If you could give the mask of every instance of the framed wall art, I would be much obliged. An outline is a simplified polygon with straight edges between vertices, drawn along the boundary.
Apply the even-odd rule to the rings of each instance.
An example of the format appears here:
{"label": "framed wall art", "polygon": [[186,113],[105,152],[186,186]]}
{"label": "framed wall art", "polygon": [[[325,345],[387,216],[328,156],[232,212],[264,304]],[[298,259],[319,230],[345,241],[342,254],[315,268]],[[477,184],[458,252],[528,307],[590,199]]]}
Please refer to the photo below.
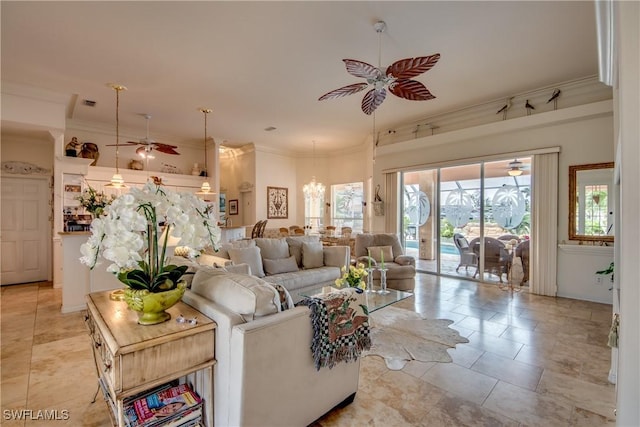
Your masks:
{"label": "framed wall art", "polygon": [[276,187],[267,187],[267,219],[288,219],[288,188]]}
{"label": "framed wall art", "polygon": [[238,215],[238,200],[236,199],[233,199],[229,200],[229,215]]}

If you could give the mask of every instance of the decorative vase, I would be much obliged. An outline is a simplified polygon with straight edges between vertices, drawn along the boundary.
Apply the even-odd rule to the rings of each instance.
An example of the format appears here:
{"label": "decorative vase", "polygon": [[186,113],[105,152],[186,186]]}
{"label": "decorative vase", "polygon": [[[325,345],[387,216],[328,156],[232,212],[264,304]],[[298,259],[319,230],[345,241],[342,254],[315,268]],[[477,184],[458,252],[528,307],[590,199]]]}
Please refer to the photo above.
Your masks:
{"label": "decorative vase", "polygon": [[161,323],[170,319],[171,315],[165,311],[177,303],[182,297],[186,289],[186,283],[180,280],[176,288],[168,291],[153,293],[148,290],[136,290],[129,288],[124,289],[124,300],[130,308],[138,313],[138,323],[142,325],[152,325]]}
{"label": "decorative vase", "polygon": [[391,292],[387,290],[387,281],[386,274],[388,269],[386,268],[377,268],[380,272],[380,283],[381,289],[377,292],[380,294],[384,294],[382,295],[388,294]]}
{"label": "decorative vase", "polygon": [[373,289],[373,271],[375,271],[375,268],[370,267],[365,269],[367,272],[367,279],[366,292],[369,293],[375,292]]}

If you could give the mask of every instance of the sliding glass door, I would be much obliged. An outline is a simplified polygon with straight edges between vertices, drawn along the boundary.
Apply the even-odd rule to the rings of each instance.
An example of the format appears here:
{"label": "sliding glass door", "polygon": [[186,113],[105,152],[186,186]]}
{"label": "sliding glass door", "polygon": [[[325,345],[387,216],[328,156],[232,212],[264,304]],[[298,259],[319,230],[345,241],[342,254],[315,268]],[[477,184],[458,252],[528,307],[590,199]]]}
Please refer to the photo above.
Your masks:
{"label": "sliding glass door", "polygon": [[[418,270],[426,272],[499,283],[511,279],[519,282],[523,276],[520,268],[517,278],[512,275],[514,263],[521,266],[520,254],[526,245],[528,262],[528,241],[530,234],[530,194],[531,176],[529,168],[530,157],[516,161],[508,159],[402,173],[404,194],[401,217],[404,242],[406,253],[415,257]],[[526,242],[518,251],[518,245]]]}

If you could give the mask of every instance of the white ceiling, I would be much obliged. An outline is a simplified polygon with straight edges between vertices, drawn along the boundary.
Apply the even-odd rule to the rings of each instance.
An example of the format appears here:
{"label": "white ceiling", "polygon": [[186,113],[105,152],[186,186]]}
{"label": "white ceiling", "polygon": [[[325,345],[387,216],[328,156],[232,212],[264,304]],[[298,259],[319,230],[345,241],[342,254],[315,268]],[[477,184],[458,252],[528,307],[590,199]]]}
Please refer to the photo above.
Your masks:
{"label": "white ceiling", "polygon": [[[347,74],[342,59],[351,57],[378,66],[378,37],[372,23],[384,19],[388,29],[382,36],[381,65],[385,67],[398,59],[441,53],[441,59],[433,69],[417,77],[437,98],[429,101],[408,101],[389,94],[374,116],[379,127],[390,127],[471,105],[502,99],[515,94],[598,73],[593,1],[401,2],[158,2],[21,2],[1,1],[2,81],[42,88],[70,96],[69,120],[115,126],[115,92],[105,84],[112,81],[129,87],[120,97],[120,125],[145,135],[145,120],[140,114],[151,113],[150,136],[161,142],[201,142],[205,128],[198,107],[209,107],[208,134],[231,145],[248,143],[294,151],[310,151],[314,140],[318,152],[360,145],[372,131],[373,120],[359,109],[364,92],[335,100],[318,101],[318,97],[333,89],[363,80]],[[80,104],[84,98],[98,102],[93,109]],[[272,125],[276,131],[263,130]]]}

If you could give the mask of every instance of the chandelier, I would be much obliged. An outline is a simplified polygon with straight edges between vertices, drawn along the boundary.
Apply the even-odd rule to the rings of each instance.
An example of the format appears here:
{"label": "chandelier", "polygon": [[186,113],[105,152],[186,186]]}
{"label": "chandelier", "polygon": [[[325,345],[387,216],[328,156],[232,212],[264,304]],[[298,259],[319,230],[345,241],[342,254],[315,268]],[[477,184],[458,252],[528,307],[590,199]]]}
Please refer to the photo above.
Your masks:
{"label": "chandelier", "polygon": [[[315,176],[312,176],[311,181],[303,186],[303,191],[305,198],[310,199],[323,199],[325,192],[325,186],[321,183],[316,181]],[[313,169],[315,173],[315,140],[313,143]]]}
{"label": "chandelier", "polygon": [[106,84],[113,89],[116,93],[116,151],[115,155],[116,163],[116,173],[112,177],[109,184],[105,185],[108,187],[119,188],[126,188],[123,177],[119,172],[119,93],[124,90],[128,90],[125,86],[113,83]]}
{"label": "chandelier", "polygon": [[303,186],[303,192],[306,198],[315,199],[319,199],[324,198],[325,191],[325,187],[322,183],[316,182],[315,176],[313,176],[310,182]]}
{"label": "chandelier", "polygon": [[211,190],[210,183],[209,185],[208,179],[207,156],[207,115],[213,111],[207,108],[198,108],[204,115],[204,165],[205,165],[203,174],[205,178],[201,186],[200,191],[195,194],[202,195],[215,194]]}

